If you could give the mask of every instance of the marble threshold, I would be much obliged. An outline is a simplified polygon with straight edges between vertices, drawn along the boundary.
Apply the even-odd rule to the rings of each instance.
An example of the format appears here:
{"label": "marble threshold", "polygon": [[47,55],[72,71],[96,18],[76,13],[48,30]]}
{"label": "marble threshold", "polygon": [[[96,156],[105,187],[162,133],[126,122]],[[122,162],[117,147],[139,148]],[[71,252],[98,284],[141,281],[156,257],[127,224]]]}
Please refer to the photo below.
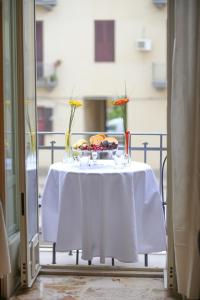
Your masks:
{"label": "marble threshold", "polygon": [[172,300],[177,298],[170,296],[167,290],[164,288],[163,279],[159,278],[135,278],[119,277],[79,276],[49,276],[39,275],[32,288],[25,290],[20,290],[9,299],[12,300]]}

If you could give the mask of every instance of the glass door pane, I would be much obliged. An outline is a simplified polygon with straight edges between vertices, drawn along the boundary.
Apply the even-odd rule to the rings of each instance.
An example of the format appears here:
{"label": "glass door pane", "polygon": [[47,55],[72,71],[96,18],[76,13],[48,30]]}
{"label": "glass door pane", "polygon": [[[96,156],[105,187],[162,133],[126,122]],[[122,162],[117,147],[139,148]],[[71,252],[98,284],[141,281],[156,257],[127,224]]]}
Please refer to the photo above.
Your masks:
{"label": "glass door pane", "polygon": [[28,203],[28,238],[30,242],[31,240],[38,231],[38,214],[37,191],[37,166],[36,131],[36,103],[35,80],[35,51],[34,38],[35,34],[34,7],[34,1],[26,0],[24,2],[24,101],[25,109],[24,107],[25,115],[25,144],[26,166],[26,191]]}
{"label": "glass door pane", "polygon": [[17,90],[16,86],[17,81],[16,58],[16,1],[6,0],[8,1],[2,1],[2,7],[3,11],[2,15],[3,33],[3,90],[4,98],[3,96],[4,106],[4,131],[5,163],[4,167],[5,171],[5,205],[6,217],[5,215],[8,238],[8,240],[11,262],[11,267],[12,273],[7,276],[4,287],[5,287],[4,292],[5,296],[9,296],[20,282],[20,263],[19,259],[20,255],[20,243],[19,220],[19,203],[18,158],[18,134],[17,130],[18,126],[18,121],[17,117],[18,113],[17,108]]}
{"label": "glass door pane", "polygon": [[4,108],[4,123],[5,151],[5,161],[6,179],[5,177],[6,185],[6,222],[8,234],[10,236],[17,232],[19,229],[19,208],[17,196],[16,165],[16,156],[17,152],[16,141],[17,134],[16,129],[17,120],[16,119],[16,98],[14,85],[16,72],[15,67],[13,60],[13,46],[14,42],[12,29],[13,21],[14,21],[11,17],[12,13],[11,8],[10,1],[6,1],[4,4],[4,32],[3,36],[4,38],[3,42],[4,46]]}
{"label": "glass door pane", "polygon": [[27,272],[22,278],[23,282],[25,280],[27,286],[31,286],[39,269],[39,239],[38,216],[38,199],[37,176],[37,162],[36,123],[36,92],[35,85],[36,87],[35,78],[35,4],[34,0],[23,0],[23,53],[24,55],[23,60],[24,70],[23,68],[24,76],[24,119],[25,141],[25,170],[26,174],[25,181],[26,185],[25,198],[25,205],[26,209],[24,218],[26,229],[25,233],[22,238],[22,242],[26,244],[26,249],[27,251],[26,256]]}

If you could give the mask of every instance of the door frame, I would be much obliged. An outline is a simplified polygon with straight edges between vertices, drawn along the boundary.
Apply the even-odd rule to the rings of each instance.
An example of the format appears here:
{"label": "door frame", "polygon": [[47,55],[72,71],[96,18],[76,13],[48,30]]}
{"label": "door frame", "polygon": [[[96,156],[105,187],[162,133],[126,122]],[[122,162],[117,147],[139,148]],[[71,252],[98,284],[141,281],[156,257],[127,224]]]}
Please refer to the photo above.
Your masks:
{"label": "door frame", "polygon": [[3,101],[4,97],[3,86],[3,35],[2,16],[3,11],[2,6],[2,0],[0,0],[0,155],[0,197],[2,201],[3,207],[5,210],[5,169],[4,171],[5,165],[4,167],[5,160],[4,141],[4,105]]}
{"label": "door frame", "polygon": [[[167,167],[168,171],[167,176],[167,221],[166,219],[167,225],[167,233],[168,237],[167,246],[168,246],[167,253],[167,274],[166,279],[167,283],[166,285],[168,289],[172,293],[177,290],[176,274],[175,261],[174,244],[173,223],[172,212],[173,214],[173,207],[172,198],[169,197],[172,184],[172,179],[169,170],[171,170],[171,141],[169,136],[171,128],[170,127],[171,125],[167,116]],[[172,85],[172,66],[171,64],[173,56],[174,34],[174,18],[169,20],[169,15],[174,14],[175,9],[175,5],[174,1],[168,1],[167,8],[167,66],[167,83],[168,81],[167,88],[167,115],[170,110],[171,89]]]}
{"label": "door frame", "polygon": [[[26,183],[26,152],[25,147],[26,143],[25,132],[25,104],[24,81],[24,17],[24,4],[26,0],[18,0],[17,11],[18,44],[17,46],[18,72],[18,109],[19,129],[18,127],[19,135],[20,155],[19,159],[20,179],[19,190],[20,188],[21,208],[21,216],[20,221],[21,229],[21,283],[22,287],[31,287],[37,277],[40,270],[40,266],[38,266],[36,271],[34,274],[31,258],[35,257],[34,256],[34,249],[39,243],[39,239],[37,233],[29,243],[28,238],[28,224],[27,220],[28,214],[28,203],[26,195],[27,194]],[[36,71],[35,73],[35,110],[36,108]],[[35,41],[35,22],[34,24],[34,43]],[[34,9],[34,22],[35,20],[35,7]],[[37,148],[37,138],[36,140],[36,150]],[[33,60],[36,62],[36,59]],[[39,247],[38,252],[39,254]],[[39,225],[38,228],[39,231]]]}
{"label": "door frame", "polygon": [[[30,256],[35,254],[32,250],[37,242],[35,236],[33,238],[30,243],[28,243],[27,234],[27,221],[26,217],[28,208],[26,202],[26,173],[25,126],[25,105],[24,82],[24,11],[23,11],[25,0],[16,0],[14,4],[16,4],[15,8],[16,28],[14,34],[14,38],[16,42],[16,47],[14,55],[15,56],[11,63],[15,64],[16,70],[15,74],[16,78],[15,82],[13,84],[13,89],[15,89],[16,104],[14,108],[16,111],[16,121],[17,142],[18,150],[16,155],[17,163],[17,175],[18,185],[17,196],[19,199],[19,210],[20,226],[18,236],[20,247],[20,263],[21,267],[20,269],[21,279],[19,275],[19,281],[15,287],[11,284],[13,283],[11,278],[13,272],[7,276],[4,276],[2,280],[0,278],[0,296],[8,298],[19,285],[26,287],[30,287],[39,273],[39,267],[37,272],[33,275],[31,268]],[[8,0],[0,0],[0,63],[0,132],[0,197],[2,198],[4,213],[6,218],[6,201],[5,196],[6,192],[5,179],[5,166],[4,133],[4,83],[3,81],[4,77],[3,70],[4,72],[3,63],[4,60],[3,51],[4,42],[3,37],[3,2]],[[35,19],[35,11],[33,11],[34,15],[34,21]],[[32,0],[32,4],[34,5],[34,0]],[[35,31],[35,22],[33,25]],[[35,81],[35,88],[36,86],[36,79]]]}
{"label": "door frame", "polygon": [[[5,111],[4,106],[5,97],[4,92],[4,54],[3,56],[4,48],[4,35],[3,20],[4,6],[3,0],[0,0],[0,99],[0,154],[0,197],[2,201],[4,215],[5,217],[5,223],[7,222],[6,217],[6,179],[5,161],[6,157],[5,152],[5,139],[4,134],[5,130],[4,119],[5,121],[4,114]],[[11,267],[13,267],[12,273],[3,276],[0,282],[0,296],[5,297],[9,297],[12,293],[20,284],[20,277],[18,268],[17,264],[17,258],[19,258],[20,240],[20,226],[19,230],[13,234],[8,238],[8,245],[10,252]],[[17,79],[16,64],[17,66],[15,54],[13,50],[16,45],[17,40],[16,37],[16,30],[14,22],[16,21],[17,14],[16,13],[16,2],[10,2],[10,18],[13,21],[10,23],[11,37],[11,51],[10,55],[11,63],[11,67],[13,70],[13,77],[11,77],[13,108],[16,112],[17,108],[17,87],[16,83]],[[18,145],[17,141],[18,133],[17,128],[16,130],[14,139],[15,151],[16,155],[15,159],[16,177],[16,196],[15,200],[17,204],[19,200],[19,182],[18,180],[19,176],[19,170],[17,161],[18,153]],[[19,115],[15,114],[14,123],[13,123],[16,129],[18,122],[18,116]],[[19,213],[18,216],[19,219]]]}

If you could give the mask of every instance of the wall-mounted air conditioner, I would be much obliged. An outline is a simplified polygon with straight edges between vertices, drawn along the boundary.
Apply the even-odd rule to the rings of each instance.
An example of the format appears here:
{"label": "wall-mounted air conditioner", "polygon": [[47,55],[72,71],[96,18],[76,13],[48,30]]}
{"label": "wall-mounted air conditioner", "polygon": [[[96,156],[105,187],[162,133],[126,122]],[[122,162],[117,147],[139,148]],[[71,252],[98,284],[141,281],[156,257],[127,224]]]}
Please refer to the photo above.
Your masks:
{"label": "wall-mounted air conditioner", "polygon": [[35,4],[39,6],[41,6],[47,9],[48,10],[50,10],[57,5],[57,0],[35,0]]}
{"label": "wall-mounted air conditioner", "polygon": [[167,0],[153,0],[153,4],[159,8],[160,8],[164,7],[167,3]]}
{"label": "wall-mounted air conditioner", "polygon": [[138,39],[136,43],[136,46],[138,50],[143,51],[151,51],[152,49],[152,43],[150,39],[142,38],[144,39]]}

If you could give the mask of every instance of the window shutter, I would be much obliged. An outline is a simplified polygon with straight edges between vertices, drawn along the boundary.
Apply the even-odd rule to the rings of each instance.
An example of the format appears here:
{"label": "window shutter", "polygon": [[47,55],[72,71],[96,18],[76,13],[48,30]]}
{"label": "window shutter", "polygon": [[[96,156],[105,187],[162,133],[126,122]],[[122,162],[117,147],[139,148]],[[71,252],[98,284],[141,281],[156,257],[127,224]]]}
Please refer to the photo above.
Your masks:
{"label": "window shutter", "polygon": [[52,108],[45,108],[44,114],[45,122],[45,130],[48,131],[52,131],[52,115],[53,113]]}
{"label": "window shutter", "polygon": [[[53,126],[52,122],[52,118],[53,112],[52,108],[45,107],[41,106],[39,106],[38,108],[37,106],[38,124],[38,131],[52,131]],[[40,135],[38,140],[39,146],[44,145],[44,140],[45,136],[46,135],[42,134]]]}
{"label": "window shutter", "polygon": [[114,20],[96,20],[95,23],[95,62],[114,62],[115,58],[114,43],[115,43],[114,36]]}

